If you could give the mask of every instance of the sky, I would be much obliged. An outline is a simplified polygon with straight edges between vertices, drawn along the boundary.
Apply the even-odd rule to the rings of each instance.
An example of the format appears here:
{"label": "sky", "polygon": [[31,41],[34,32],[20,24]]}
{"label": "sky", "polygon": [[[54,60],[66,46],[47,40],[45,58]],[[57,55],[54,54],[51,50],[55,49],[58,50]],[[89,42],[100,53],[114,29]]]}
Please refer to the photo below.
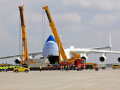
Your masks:
{"label": "sky", "polygon": [[[18,6],[23,5],[24,5],[24,11],[27,36],[29,53],[35,52],[42,51],[43,46],[45,41],[52,32],[47,18],[45,12],[41,7],[48,6],[52,17],[58,31],[59,35],[61,35],[61,38],[64,48],[68,48],[71,46],[73,46],[77,48],[86,48],[97,47],[108,46],[109,44],[109,34],[111,34],[112,38],[112,50],[116,51],[120,51],[120,20],[120,0],[0,0],[0,57],[10,56],[13,55],[17,55],[21,53],[21,47],[20,49],[21,41],[21,34],[20,19],[19,10]],[[105,56],[107,57],[106,63],[117,63],[117,59],[120,55],[116,55],[110,54]],[[89,62],[99,62],[99,57],[103,54],[89,54],[88,57]],[[14,63],[15,59],[11,58],[10,59],[0,60],[0,63]]]}

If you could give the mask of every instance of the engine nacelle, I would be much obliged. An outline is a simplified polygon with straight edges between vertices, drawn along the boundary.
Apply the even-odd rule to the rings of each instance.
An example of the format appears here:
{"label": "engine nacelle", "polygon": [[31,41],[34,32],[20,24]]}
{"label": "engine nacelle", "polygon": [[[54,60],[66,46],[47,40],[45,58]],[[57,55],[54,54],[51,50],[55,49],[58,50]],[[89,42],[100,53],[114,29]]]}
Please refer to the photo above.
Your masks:
{"label": "engine nacelle", "polygon": [[81,53],[81,59],[89,60],[88,59],[88,58],[86,54],[82,55]]}
{"label": "engine nacelle", "polygon": [[85,59],[86,61],[86,57],[82,56],[81,59]]}
{"label": "engine nacelle", "polygon": [[120,56],[118,59],[118,62],[120,62]]}
{"label": "engine nacelle", "polygon": [[32,56],[29,56],[29,59],[33,59]]}
{"label": "engine nacelle", "polygon": [[20,64],[21,63],[21,59],[20,58],[16,58],[18,59],[15,59],[15,64]]}
{"label": "engine nacelle", "polygon": [[102,62],[104,62],[106,60],[106,56],[104,55],[103,55],[98,59]]}

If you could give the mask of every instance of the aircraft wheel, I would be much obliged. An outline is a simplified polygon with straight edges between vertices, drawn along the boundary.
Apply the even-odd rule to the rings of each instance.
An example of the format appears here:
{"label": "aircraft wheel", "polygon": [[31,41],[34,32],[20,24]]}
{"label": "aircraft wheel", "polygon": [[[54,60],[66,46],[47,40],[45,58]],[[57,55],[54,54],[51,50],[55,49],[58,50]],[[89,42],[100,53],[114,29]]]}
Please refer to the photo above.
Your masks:
{"label": "aircraft wheel", "polygon": [[25,70],[26,74],[28,71],[29,70]]}
{"label": "aircraft wheel", "polygon": [[18,73],[18,70],[15,70],[16,73]]}

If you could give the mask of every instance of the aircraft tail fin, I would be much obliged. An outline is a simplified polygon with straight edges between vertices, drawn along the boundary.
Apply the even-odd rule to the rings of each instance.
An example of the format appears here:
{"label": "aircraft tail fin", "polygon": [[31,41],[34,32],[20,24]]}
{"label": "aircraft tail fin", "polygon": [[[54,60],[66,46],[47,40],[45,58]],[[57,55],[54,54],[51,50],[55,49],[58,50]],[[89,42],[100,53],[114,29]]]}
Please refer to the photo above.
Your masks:
{"label": "aircraft tail fin", "polygon": [[110,36],[110,43],[109,41],[110,45],[110,50],[112,50],[112,46],[111,37],[111,33]]}

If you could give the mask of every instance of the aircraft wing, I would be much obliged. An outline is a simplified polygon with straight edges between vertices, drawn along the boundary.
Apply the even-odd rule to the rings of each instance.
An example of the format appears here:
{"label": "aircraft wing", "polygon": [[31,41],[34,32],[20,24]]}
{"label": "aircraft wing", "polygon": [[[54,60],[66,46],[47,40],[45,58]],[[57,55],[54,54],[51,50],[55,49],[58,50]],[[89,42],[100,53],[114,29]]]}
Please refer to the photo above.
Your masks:
{"label": "aircraft wing", "polygon": [[89,48],[92,49],[98,50],[105,49],[110,49],[110,51],[112,47],[108,46],[104,47],[99,47]]}
{"label": "aircraft wing", "polygon": [[120,51],[115,51],[103,50],[97,50],[85,49],[73,49],[69,51],[72,51],[70,52],[79,53],[88,53],[86,54],[95,53],[99,53],[112,54],[120,54]]}
{"label": "aircraft wing", "polygon": [[42,54],[42,52],[34,52],[36,53],[31,53],[28,55],[35,55],[36,56]]}
{"label": "aircraft wing", "polygon": [[[37,52],[33,53],[29,53],[29,56],[32,56],[33,58],[38,55],[42,54],[42,52]],[[15,55],[13,56],[1,57],[0,58],[1,59],[11,58],[16,57],[21,57],[21,55]]]}
{"label": "aircraft wing", "polygon": [[13,55],[15,56],[10,56],[4,57],[0,57],[0,59],[12,58],[15,57],[20,57],[22,55]]}

